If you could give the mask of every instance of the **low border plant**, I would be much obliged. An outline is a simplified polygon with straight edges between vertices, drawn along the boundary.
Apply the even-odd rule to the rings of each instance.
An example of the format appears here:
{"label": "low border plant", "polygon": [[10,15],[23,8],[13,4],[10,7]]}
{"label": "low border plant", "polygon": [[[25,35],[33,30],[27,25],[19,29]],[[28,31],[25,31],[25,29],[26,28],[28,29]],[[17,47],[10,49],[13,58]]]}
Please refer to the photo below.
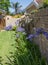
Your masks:
{"label": "low border plant", "polygon": [[[41,28],[36,30],[36,34],[32,34],[27,37],[26,38],[27,35],[24,28],[18,27],[15,32],[16,32],[16,37],[15,42],[16,40],[15,46],[15,50],[16,48],[13,58],[15,59],[12,61],[13,65],[47,65],[46,59],[41,56],[40,50],[38,44],[37,46],[33,40],[32,41],[31,43],[30,39],[31,39],[37,36],[38,36],[38,35],[43,33],[46,37],[48,40],[47,34],[48,36],[47,32],[43,32],[45,31]],[[11,63],[9,64],[11,65]],[[23,33],[24,33],[24,34],[23,35]],[[29,39],[29,40],[28,41],[28,39]]]}

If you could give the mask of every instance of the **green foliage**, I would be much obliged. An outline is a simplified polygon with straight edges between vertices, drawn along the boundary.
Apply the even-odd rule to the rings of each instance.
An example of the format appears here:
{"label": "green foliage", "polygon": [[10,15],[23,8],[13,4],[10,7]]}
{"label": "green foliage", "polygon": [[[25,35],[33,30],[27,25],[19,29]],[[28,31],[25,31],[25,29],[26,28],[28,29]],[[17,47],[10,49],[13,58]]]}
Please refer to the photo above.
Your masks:
{"label": "green foliage", "polygon": [[13,26],[12,30],[15,31],[16,30],[16,26]]}
{"label": "green foliage", "polygon": [[43,6],[44,8],[48,7],[48,0],[44,0],[43,2]]}
{"label": "green foliage", "polygon": [[17,32],[15,33],[20,35],[19,38],[16,38],[15,42],[16,40],[15,46],[15,50],[16,48],[13,58],[14,58],[13,65],[47,65],[45,60],[41,57],[41,52],[40,54],[39,46],[34,43],[33,41],[31,42],[27,40],[26,41],[26,36],[24,35],[20,32]]}
{"label": "green foliage", "polygon": [[21,4],[18,2],[14,3],[12,3],[12,8],[15,9],[15,13],[16,15],[22,6],[18,4]]}
{"label": "green foliage", "polygon": [[48,4],[46,3],[43,4],[43,8],[44,8],[48,7]]}
{"label": "green foliage", "polygon": [[44,65],[48,65],[44,57],[41,59],[41,64]]}
{"label": "green foliage", "polygon": [[[26,35],[23,34],[22,32],[17,32],[15,31],[15,34],[19,34],[19,37],[16,37],[16,39],[15,39],[15,35],[12,37],[10,35],[6,35],[7,37],[6,38],[4,37],[6,39],[6,41],[9,40],[10,42],[9,42],[9,46],[11,44],[11,47],[13,47],[14,46],[14,48],[12,49],[12,48],[9,48],[9,47],[8,48],[9,48],[9,52],[10,54],[8,55],[8,51],[6,56],[8,60],[7,62],[5,62],[6,65],[47,65],[47,63],[44,57],[44,58],[41,56],[40,50],[38,45],[36,45],[34,41],[30,42],[29,40],[26,40]],[[2,62],[3,60],[2,60],[2,57],[0,57],[0,63],[2,65]],[[14,34],[14,32],[13,31],[11,31],[10,32],[8,31],[8,33],[11,33],[11,35]],[[4,33],[7,34],[7,32],[6,33],[4,32],[3,35],[4,35]],[[5,44],[6,48],[8,47]],[[9,37],[11,37],[11,41]],[[14,41],[16,42],[14,43]],[[2,38],[2,35],[1,38]],[[8,36],[9,36],[9,37]],[[4,39],[3,39],[4,40]],[[15,40],[14,39],[15,39]],[[13,41],[14,40],[14,41]],[[4,42],[5,43],[5,42]],[[14,44],[13,43],[14,43]],[[11,50],[10,49],[11,49]],[[7,51],[7,50],[6,50]],[[4,52],[3,52],[4,53]],[[4,56],[4,55],[3,55]],[[9,62],[8,62],[9,61]]]}
{"label": "green foliage", "polygon": [[48,0],[44,0],[43,2],[47,4],[48,4]]}
{"label": "green foliage", "polygon": [[[29,40],[26,40],[26,35],[23,34],[22,32],[16,32],[16,33],[14,31],[10,31],[10,32],[8,31],[9,34],[7,35],[7,32],[6,33],[5,32],[3,34],[2,33],[0,34],[1,35],[1,34],[3,35],[6,34],[6,36],[3,36],[4,38],[3,39],[4,40],[4,43],[1,44],[5,44],[4,49],[6,49],[7,52],[5,52],[6,58],[4,58],[5,59],[7,58],[8,60],[7,62],[5,62],[6,65],[47,65],[47,63],[44,57],[44,58],[41,56],[40,49],[39,49],[39,46],[35,44],[35,42],[34,41],[30,42]],[[0,63],[2,65],[2,61],[5,61],[2,59],[2,57],[0,57]],[[19,37],[16,37],[16,39],[15,39],[15,35],[12,34],[19,34]],[[12,45],[8,47],[7,45],[9,44],[9,45]],[[2,54],[1,54],[2,52],[0,51],[1,53],[0,54],[2,55]],[[1,39],[2,39],[2,36],[1,36]],[[6,40],[4,40],[5,38]],[[9,47],[11,47],[10,49]],[[9,35],[12,35],[12,36]],[[7,43],[8,40],[8,43]],[[13,40],[15,40],[13,41]],[[9,41],[11,41],[9,42]],[[14,42],[14,41],[16,41]],[[5,46],[7,46],[5,47]],[[13,47],[15,47],[13,48]],[[3,53],[4,54],[4,52]],[[4,57],[4,55],[3,56]],[[6,36],[7,36],[7,37]],[[8,36],[9,36],[9,37]],[[13,37],[12,36],[13,36]],[[1,42],[1,41],[0,41]],[[2,42],[3,42],[3,41]],[[6,42],[6,43],[5,42]],[[7,44],[6,44],[7,43]],[[2,46],[2,45],[1,45]],[[1,47],[2,48],[2,47]],[[9,49],[8,48],[9,48]],[[8,53],[9,53],[9,54]]]}
{"label": "green foliage", "polygon": [[43,6],[40,7],[39,9],[40,9],[48,7],[48,0],[43,0]]}
{"label": "green foliage", "polygon": [[7,13],[8,15],[9,13],[10,1],[8,0],[3,1],[5,0],[1,0],[0,3],[0,9],[5,10]]}
{"label": "green foliage", "polygon": [[3,65],[2,62],[3,60],[1,56],[0,57],[0,64]]}

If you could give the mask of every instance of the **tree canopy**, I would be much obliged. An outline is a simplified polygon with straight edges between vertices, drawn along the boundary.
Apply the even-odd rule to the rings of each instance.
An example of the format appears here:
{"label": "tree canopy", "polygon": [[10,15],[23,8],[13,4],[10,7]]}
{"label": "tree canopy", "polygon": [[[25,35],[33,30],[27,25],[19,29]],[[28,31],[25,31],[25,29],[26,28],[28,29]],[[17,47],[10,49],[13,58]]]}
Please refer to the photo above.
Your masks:
{"label": "tree canopy", "polygon": [[44,2],[44,3],[48,4],[48,0],[43,0]]}
{"label": "tree canopy", "polygon": [[12,8],[15,9],[15,14],[17,14],[21,7],[22,7],[19,2],[15,2],[17,3],[12,3]]}
{"label": "tree canopy", "polygon": [[8,13],[9,13],[10,1],[11,0],[1,0],[0,3],[0,9],[4,10]]}

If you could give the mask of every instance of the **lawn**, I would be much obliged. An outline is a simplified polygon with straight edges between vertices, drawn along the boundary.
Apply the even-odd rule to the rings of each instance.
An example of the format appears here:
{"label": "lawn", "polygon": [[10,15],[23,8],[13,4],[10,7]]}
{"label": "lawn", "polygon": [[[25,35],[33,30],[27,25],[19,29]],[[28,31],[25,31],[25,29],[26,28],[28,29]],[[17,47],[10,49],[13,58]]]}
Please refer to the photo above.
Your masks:
{"label": "lawn", "polygon": [[[15,32],[13,31],[2,31],[4,32],[0,32],[0,61],[1,63],[1,56],[3,60],[3,62],[2,60],[3,65],[8,65],[6,64],[5,64],[8,60],[6,56],[10,56],[10,52],[13,52],[14,54],[15,47],[10,45],[13,45],[15,42],[15,36],[14,38],[15,34],[14,36]],[[0,64],[0,65],[1,65],[2,64]]]}

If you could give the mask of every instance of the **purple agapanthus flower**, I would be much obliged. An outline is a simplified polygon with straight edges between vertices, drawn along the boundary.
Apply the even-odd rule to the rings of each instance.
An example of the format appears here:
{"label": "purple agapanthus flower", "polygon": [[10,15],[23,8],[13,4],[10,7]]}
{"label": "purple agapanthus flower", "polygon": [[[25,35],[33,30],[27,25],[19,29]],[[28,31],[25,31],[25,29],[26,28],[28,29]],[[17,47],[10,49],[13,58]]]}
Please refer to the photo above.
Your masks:
{"label": "purple agapanthus flower", "polygon": [[33,36],[35,35],[31,34],[25,39],[30,39],[35,37]]}
{"label": "purple agapanthus flower", "polygon": [[26,39],[32,40],[30,39],[37,37],[39,36],[37,35],[43,34],[47,37],[45,38],[48,39],[48,32],[44,32],[44,29],[43,28],[39,28],[37,29],[35,34],[30,34]]}
{"label": "purple agapanthus flower", "polygon": [[45,38],[48,39],[48,32],[45,32],[43,28],[40,28],[36,30],[36,34],[39,35],[39,34],[43,34],[47,37]]}
{"label": "purple agapanthus flower", "polygon": [[44,29],[42,28],[38,28],[36,31],[37,34],[42,34],[44,31]]}
{"label": "purple agapanthus flower", "polygon": [[17,30],[17,32],[24,32],[26,30],[24,28],[20,27],[18,27]]}
{"label": "purple agapanthus flower", "polygon": [[43,33],[46,37],[48,40],[48,32],[43,32]]}
{"label": "purple agapanthus flower", "polygon": [[6,27],[5,26],[5,30],[8,30],[6,31],[11,30],[12,30],[12,26],[10,25]]}
{"label": "purple agapanthus flower", "polygon": [[38,37],[38,35],[36,34],[31,34],[25,39],[29,39],[29,40],[33,38]]}

